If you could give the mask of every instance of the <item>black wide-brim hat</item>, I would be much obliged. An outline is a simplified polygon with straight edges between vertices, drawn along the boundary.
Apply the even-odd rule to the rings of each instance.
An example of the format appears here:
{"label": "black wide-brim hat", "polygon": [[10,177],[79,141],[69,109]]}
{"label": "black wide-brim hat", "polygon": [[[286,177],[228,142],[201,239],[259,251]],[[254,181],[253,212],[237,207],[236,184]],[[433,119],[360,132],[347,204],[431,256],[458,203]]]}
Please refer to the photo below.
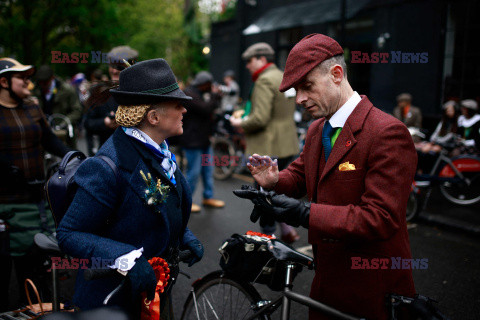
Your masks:
{"label": "black wide-brim hat", "polygon": [[150,104],[164,101],[175,100],[181,100],[185,101],[193,99],[186,95],[179,87],[174,74],[167,62],[163,59],[153,59],[137,63],[132,66],[127,68],[120,72],[119,88],[110,90],[114,98],[119,105],[133,105]]}

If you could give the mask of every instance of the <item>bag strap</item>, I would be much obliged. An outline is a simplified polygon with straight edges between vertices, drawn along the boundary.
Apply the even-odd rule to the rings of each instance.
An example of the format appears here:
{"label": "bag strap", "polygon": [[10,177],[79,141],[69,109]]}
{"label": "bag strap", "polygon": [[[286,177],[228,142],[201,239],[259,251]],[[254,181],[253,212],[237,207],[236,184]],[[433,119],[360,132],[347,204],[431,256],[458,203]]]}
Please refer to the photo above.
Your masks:
{"label": "bag strap", "polygon": [[75,157],[79,157],[81,160],[86,159],[86,157],[84,153],[80,151],[72,150],[74,151],[69,151],[63,158],[59,166],[59,174],[64,175],[65,173],[66,168],[71,159]]}
{"label": "bag strap", "polygon": [[33,304],[31,300],[28,288],[28,286],[29,284],[32,288],[37,298],[37,300],[39,304],[41,312],[42,317],[44,314],[43,305],[40,296],[36,287],[32,280],[27,278],[24,283],[25,289],[26,294],[30,309],[31,310],[33,311]]}
{"label": "bag strap", "polygon": [[118,169],[114,162],[108,157],[103,155],[99,155],[98,157],[105,161],[110,167],[114,173],[116,177],[118,183],[120,179],[119,178],[119,174]]}

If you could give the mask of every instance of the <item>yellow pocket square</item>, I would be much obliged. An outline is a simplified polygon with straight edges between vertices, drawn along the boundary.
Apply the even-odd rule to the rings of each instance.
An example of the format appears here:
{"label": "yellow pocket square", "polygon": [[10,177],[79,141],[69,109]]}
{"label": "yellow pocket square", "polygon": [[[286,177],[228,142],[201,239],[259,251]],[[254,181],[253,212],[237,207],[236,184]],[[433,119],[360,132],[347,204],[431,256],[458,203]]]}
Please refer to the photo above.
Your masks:
{"label": "yellow pocket square", "polygon": [[349,171],[356,170],[356,168],[354,164],[350,164],[347,160],[347,162],[345,162],[339,165],[339,171]]}

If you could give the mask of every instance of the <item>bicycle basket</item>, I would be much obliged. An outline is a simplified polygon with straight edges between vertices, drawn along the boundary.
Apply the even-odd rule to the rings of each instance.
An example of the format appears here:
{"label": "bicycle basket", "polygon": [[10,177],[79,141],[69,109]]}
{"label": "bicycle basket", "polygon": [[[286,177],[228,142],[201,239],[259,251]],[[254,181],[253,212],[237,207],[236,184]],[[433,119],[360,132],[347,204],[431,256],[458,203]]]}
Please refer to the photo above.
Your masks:
{"label": "bicycle basket", "polygon": [[[225,240],[223,244],[219,249],[221,254],[220,263],[221,268],[226,274],[239,280],[264,284],[268,285],[271,290],[278,291],[283,290],[284,286],[286,270],[286,263],[275,258],[268,248],[269,237],[248,231],[246,235],[233,234],[230,238]],[[301,267],[298,267],[293,270],[293,279],[300,271]]]}

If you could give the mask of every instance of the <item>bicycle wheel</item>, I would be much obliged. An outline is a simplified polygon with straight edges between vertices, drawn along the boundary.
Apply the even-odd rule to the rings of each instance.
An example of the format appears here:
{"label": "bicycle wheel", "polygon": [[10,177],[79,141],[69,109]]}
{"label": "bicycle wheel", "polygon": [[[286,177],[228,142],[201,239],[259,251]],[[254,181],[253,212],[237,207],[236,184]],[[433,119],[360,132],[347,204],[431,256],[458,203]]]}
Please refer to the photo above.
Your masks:
{"label": "bicycle wheel", "polygon": [[417,215],[420,210],[420,203],[418,197],[418,195],[412,190],[409,196],[407,204],[406,217],[406,221],[408,222],[413,220]]}
{"label": "bicycle wheel", "polygon": [[[254,314],[258,303],[261,299],[260,295],[253,286],[240,283],[234,280],[218,275],[207,280],[195,290],[195,296],[190,294],[185,304],[181,319],[184,320],[205,320],[209,319],[216,320],[234,320],[246,319]],[[269,316],[261,316],[255,319],[269,320]]]}
{"label": "bicycle wheel", "polygon": [[[462,172],[462,175],[471,181],[469,185],[462,181],[457,183],[453,182],[445,182],[440,186],[440,190],[443,196],[448,200],[453,203],[461,205],[469,205],[474,204],[480,201],[480,173],[476,172]],[[454,178],[459,178],[456,174]]]}
{"label": "bicycle wheel", "polygon": [[232,141],[222,137],[215,137],[212,146],[214,158],[212,164],[215,166],[213,174],[215,179],[220,180],[225,180],[229,178],[233,173],[237,164],[235,160],[235,149]]}

